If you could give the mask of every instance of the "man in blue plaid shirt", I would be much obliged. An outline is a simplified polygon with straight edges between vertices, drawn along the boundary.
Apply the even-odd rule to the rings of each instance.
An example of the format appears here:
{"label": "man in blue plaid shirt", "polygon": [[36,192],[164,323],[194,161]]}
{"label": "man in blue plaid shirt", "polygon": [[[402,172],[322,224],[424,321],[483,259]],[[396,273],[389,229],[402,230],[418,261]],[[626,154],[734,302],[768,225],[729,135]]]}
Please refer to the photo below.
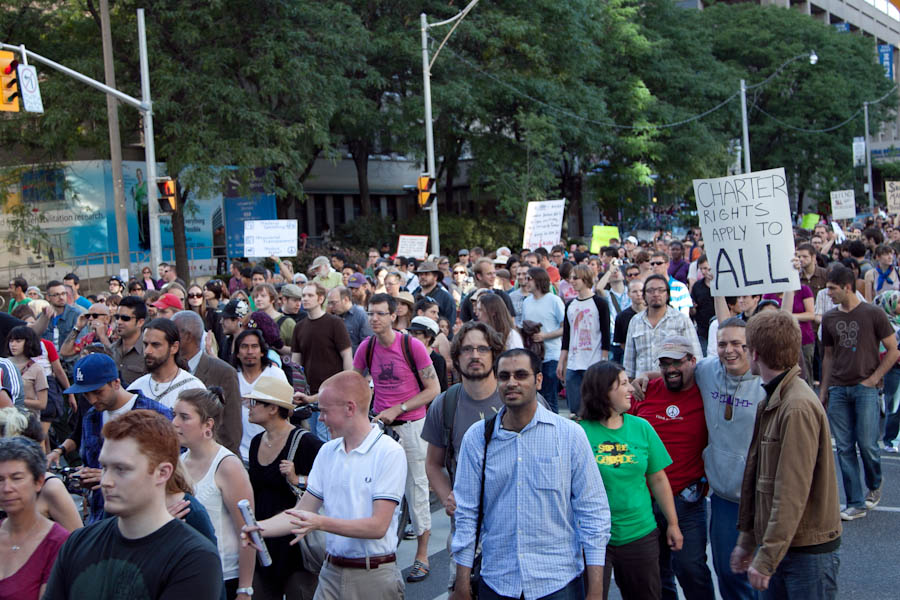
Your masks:
{"label": "man in blue plaid shirt", "polygon": [[610,514],[605,490],[586,434],[577,424],[538,405],[537,394],[542,382],[539,358],[528,350],[516,349],[503,352],[494,368],[504,408],[489,422],[493,432],[486,454],[483,504],[480,499],[482,463],[485,459],[485,421],[476,422],[465,434],[461,446],[454,489],[456,530],[452,542],[452,554],[458,565],[453,600],[470,599],[470,576],[475,554],[477,517],[480,502],[484,511],[480,539],[483,552],[479,599],[509,599],[598,600],[602,598],[602,577],[606,546],[610,533]]}

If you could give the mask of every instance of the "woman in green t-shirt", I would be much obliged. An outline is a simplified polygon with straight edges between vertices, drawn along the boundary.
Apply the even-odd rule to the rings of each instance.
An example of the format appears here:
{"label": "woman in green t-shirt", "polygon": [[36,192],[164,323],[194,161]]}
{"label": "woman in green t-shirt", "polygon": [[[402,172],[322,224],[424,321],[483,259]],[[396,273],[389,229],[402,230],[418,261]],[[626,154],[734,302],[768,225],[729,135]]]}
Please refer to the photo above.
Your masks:
{"label": "woman in green t-shirt", "polygon": [[623,368],[616,363],[606,361],[593,364],[585,373],[582,384],[581,424],[591,444],[607,493],[611,514],[611,536],[608,544],[604,572],[604,600],[607,596],[612,572],[624,600],[636,599],[647,600],[661,598],[661,585],[658,567],[660,536],[653,510],[651,492],[668,523],[665,540],[673,551],[681,550],[683,538],[679,528],[671,488],[664,470],[672,461],[658,435],[646,420],[626,413],[630,409],[633,389]]}

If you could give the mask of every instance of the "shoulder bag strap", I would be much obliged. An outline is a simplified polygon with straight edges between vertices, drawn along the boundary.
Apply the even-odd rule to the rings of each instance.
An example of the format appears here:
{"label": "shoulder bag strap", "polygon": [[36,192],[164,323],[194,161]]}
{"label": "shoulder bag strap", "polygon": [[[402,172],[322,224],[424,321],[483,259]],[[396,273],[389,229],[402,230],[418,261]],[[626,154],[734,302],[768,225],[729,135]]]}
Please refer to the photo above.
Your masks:
{"label": "shoulder bag strap", "polygon": [[477,553],[478,546],[480,542],[481,532],[481,528],[483,523],[484,511],[485,477],[487,454],[488,446],[492,436],[497,415],[495,415],[485,421],[484,440],[484,455],[482,463],[479,501],[476,525],[476,536],[474,550]]}
{"label": "shoulder bag strap", "polygon": [[[299,444],[301,439],[307,432],[301,428],[295,428],[290,435],[289,447],[287,456],[287,460],[293,463]],[[285,477],[287,483],[297,498],[302,497],[305,488],[293,484]]]}

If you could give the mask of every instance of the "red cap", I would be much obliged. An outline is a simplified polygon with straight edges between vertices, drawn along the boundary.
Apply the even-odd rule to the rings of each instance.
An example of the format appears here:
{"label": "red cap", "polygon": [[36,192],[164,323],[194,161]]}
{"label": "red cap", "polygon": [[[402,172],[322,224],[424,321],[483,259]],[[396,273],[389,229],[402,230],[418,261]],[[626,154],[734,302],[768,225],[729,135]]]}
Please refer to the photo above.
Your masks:
{"label": "red cap", "polygon": [[159,309],[176,308],[180,310],[184,309],[182,302],[177,296],[171,293],[165,293],[155,302],[151,305]]}

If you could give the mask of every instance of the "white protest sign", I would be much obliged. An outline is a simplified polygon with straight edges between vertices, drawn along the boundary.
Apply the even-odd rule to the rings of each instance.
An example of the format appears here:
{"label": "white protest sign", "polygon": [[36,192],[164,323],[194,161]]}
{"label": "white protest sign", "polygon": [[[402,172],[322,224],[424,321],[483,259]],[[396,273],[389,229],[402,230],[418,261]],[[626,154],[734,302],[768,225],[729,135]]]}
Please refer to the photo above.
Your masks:
{"label": "white protest sign", "polygon": [[830,195],[833,219],[854,219],[856,215],[855,194],[853,189],[848,190],[832,191]]}
{"label": "white protest sign", "polygon": [[522,247],[532,250],[542,247],[549,249],[560,243],[560,239],[565,208],[565,199],[533,202],[528,202]]}
{"label": "white protest sign", "polygon": [[278,257],[291,256],[297,256],[297,220],[250,220],[244,222],[244,255],[248,257],[263,257],[274,256]]}
{"label": "white protest sign", "polygon": [[900,181],[885,181],[886,204],[888,212],[895,214],[900,213]]}
{"label": "white protest sign", "polygon": [[407,258],[414,258],[422,260],[427,258],[427,252],[428,236],[422,235],[399,235],[397,255]]}
{"label": "white protest sign", "polygon": [[783,168],[757,172],[713,179],[698,179],[693,181],[698,214],[706,251],[714,278],[712,289],[712,296],[752,295],[800,289],[799,273],[792,265],[794,243],[787,185]]}

